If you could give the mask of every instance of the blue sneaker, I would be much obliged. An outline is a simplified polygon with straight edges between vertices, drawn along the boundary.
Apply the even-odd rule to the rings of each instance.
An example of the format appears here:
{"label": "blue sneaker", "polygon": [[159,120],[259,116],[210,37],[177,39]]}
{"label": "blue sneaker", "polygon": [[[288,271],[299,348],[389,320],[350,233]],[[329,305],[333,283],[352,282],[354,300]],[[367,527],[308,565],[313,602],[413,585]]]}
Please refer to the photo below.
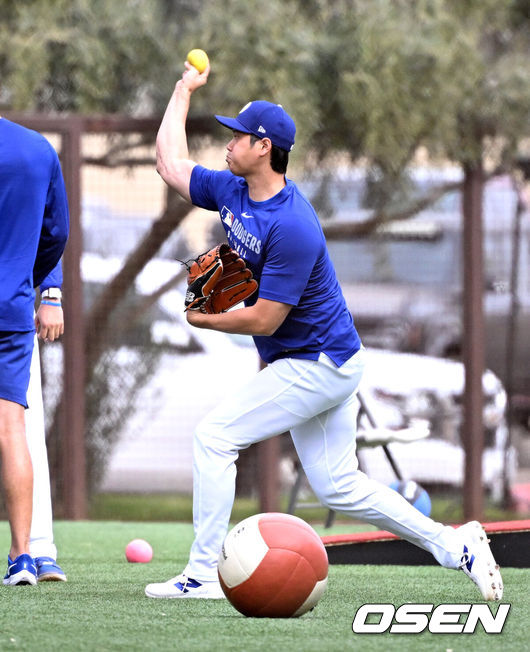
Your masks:
{"label": "blue sneaker", "polygon": [[8,565],[6,574],[3,580],[3,584],[12,586],[19,585],[37,585],[37,570],[33,558],[28,554],[21,554],[13,561],[8,555]]}
{"label": "blue sneaker", "polygon": [[37,576],[39,582],[48,581],[67,581],[66,575],[62,569],[52,557],[36,557],[35,560]]}

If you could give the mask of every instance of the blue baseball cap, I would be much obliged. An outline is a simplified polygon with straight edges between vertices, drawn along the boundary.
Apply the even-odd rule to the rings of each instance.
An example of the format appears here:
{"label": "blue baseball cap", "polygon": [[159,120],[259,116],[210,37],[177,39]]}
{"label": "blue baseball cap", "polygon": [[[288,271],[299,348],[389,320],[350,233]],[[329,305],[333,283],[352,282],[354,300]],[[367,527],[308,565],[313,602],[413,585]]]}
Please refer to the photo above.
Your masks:
{"label": "blue baseball cap", "polygon": [[215,115],[216,119],[223,125],[231,129],[245,133],[252,134],[259,138],[269,138],[274,145],[289,152],[294,145],[296,128],[294,122],[281,105],[263,101],[251,101],[243,107],[236,118]]}

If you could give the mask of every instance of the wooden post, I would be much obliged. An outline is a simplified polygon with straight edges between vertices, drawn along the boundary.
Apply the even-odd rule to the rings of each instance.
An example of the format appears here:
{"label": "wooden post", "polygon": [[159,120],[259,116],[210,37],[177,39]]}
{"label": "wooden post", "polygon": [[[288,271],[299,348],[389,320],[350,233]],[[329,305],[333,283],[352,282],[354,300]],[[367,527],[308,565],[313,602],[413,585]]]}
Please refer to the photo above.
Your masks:
{"label": "wooden post", "polygon": [[465,520],[482,520],[483,514],[482,461],[484,445],[483,398],[482,378],[485,364],[485,332],[483,308],[483,244],[482,213],[483,171],[480,165],[464,167],[465,174],[463,190],[463,299],[463,360],[465,368],[465,383],[463,413],[463,434],[465,454],[463,509]]}
{"label": "wooden post", "polygon": [[259,509],[260,513],[267,512],[276,512],[280,511],[279,500],[279,474],[280,452],[281,444],[280,437],[276,436],[258,443],[258,476],[259,498]]}
{"label": "wooden post", "polygon": [[85,519],[87,515],[87,485],[86,480],[85,429],[85,356],[83,347],[84,315],[80,264],[82,252],[81,207],[81,149],[82,119],[74,116],[63,120],[67,128],[63,133],[62,165],[68,197],[70,216],[70,234],[63,260],[63,274],[65,332],[63,337],[64,364],[61,429],[63,480],[63,496],[64,516],[68,519]]}
{"label": "wooden post", "polygon": [[[281,444],[280,437],[277,436],[258,443],[257,448],[258,478],[257,476],[259,499],[259,509],[260,513],[269,512],[276,512],[280,511],[279,500],[279,468],[281,453]],[[267,364],[260,360],[260,369],[264,368]]]}

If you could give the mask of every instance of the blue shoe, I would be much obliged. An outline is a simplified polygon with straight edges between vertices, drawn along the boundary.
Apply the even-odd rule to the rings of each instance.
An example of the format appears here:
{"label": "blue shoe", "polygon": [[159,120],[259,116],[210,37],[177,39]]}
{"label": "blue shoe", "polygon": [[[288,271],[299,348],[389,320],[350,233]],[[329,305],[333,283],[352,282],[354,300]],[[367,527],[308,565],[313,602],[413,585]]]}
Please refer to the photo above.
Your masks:
{"label": "blue shoe", "polygon": [[3,584],[12,586],[19,585],[37,585],[37,570],[33,558],[27,554],[21,554],[13,561],[8,555],[8,566],[6,574],[3,580]]}
{"label": "blue shoe", "polygon": [[37,576],[39,582],[48,581],[67,581],[66,575],[62,569],[52,557],[36,557],[35,560]]}

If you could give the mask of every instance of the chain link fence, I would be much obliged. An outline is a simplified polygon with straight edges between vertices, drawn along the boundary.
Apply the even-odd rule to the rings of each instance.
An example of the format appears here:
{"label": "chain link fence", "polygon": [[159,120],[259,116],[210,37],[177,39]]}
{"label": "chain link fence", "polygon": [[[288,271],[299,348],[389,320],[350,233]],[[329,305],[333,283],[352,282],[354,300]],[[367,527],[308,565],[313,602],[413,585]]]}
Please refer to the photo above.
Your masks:
{"label": "chain link fence", "polygon": [[[225,238],[216,214],[192,208],[167,189],[155,170],[155,136],[159,120],[88,118],[81,128],[78,167],[64,161],[66,134],[43,118],[27,122],[47,135],[62,156],[65,177],[80,176],[80,231],[68,246],[79,253],[78,260],[66,260],[66,265],[79,266],[83,322],[65,324],[72,340],[83,340],[84,405],[70,401],[70,388],[64,371],[67,342],[40,344],[48,446],[57,510],[61,514],[61,496],[67,490],[65,448],[70,432],[61,410],[84,413],[83,439],[89,494],[100,491],[192,491],[192,433],[201,417],[259,369],[259,359],[250,339],[189,328],[182,312],[186,270],[181,263]],[[384,188],[368,171],[346,165],[339,156],[309,171],[298,168],[289,171],[317,208],[347,300],[366,344],[396,351],[450,355],[459,353],[461,326],[458,300],[449,311],[439,300],[450,282],[458,293],[459,242],[450,235],[458,233],[458,180],[452,172],[435,170],[427,182],[423,167],[392,189]],[[435,389],[430,391],[430,405],[425,405],[426,392],[419,393],[417,383],[401,396],[379,396],[382,413],[390,401],[401,416],[395,427],[426,417],[439,440],[458,444],[462,388],[448,396]],[[494,291],[509,287],[511,197],[500,181],[495,208],[505,219],[501,237],[485,238],[487,267],[495,272]],[[449,191],[434,197],[430,210],[421,220],[407,221],[406,192],[411,183],[427,194],[444,183]],[[256,491],[258,464],[253,447],[240,455],[237,491],[245,495]],[[371,223],[372,235],[363,227],[385,204],[384,193],[394,194],[394,218]],[[222,167],[222,146],[206,146],[195,158],[213,167]],[[282,475],[288,487],[294,480],[291,466],[284,464],[294,456],[286,437],[282,441]],[[425,289],[426,277],[431,289],[395,303],[398,281],[405,280],[409,289]],[[493,417],[487,428],[486,444],[502,448],[505,441],[495,435],[497,424]],[[528,282],[528,232],[523,232],[522,264],[524,288]],[[208,128],[202,122],[191,126],[192,134],[208,144]],[[486,399],[485,415],[493,413],[498,398],[495,391]],[[451,403],[450,415],[441,419],[442,407]],[[66,290],[64,300],[66,310],[74,295]],[[440,232],[440,215],[450,218]],[[494,332],[497,344],[506,335]],[[211,374],[211,369],[227,370],[221,374]]]}

